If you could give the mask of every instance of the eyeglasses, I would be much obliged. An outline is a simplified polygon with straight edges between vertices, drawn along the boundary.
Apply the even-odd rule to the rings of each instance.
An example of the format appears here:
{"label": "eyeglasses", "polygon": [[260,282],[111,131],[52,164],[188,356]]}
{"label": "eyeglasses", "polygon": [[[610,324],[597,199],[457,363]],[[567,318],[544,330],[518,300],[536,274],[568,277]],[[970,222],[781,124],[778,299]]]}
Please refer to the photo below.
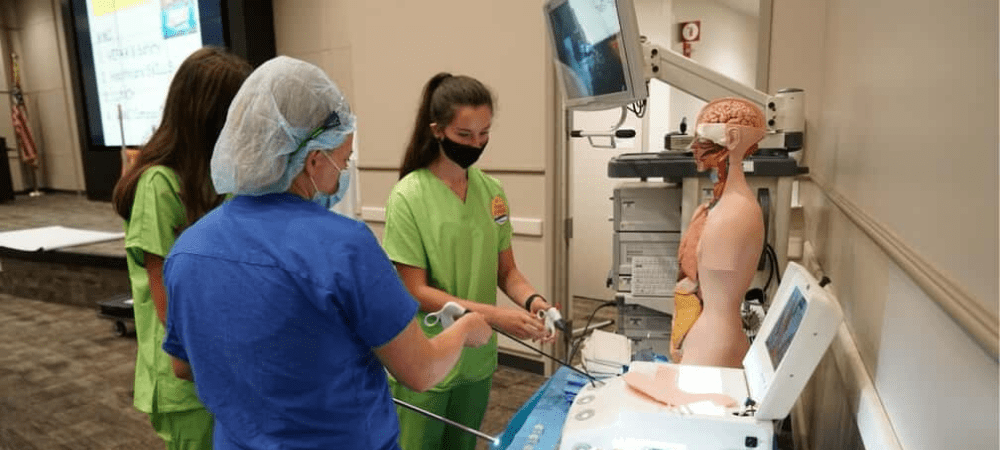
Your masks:
{"label": "eyeglasses", "polygon": [[310,141],[314,139],[324,132],[340,125],[341,121],[339,116],[336,111],[332,111],[330,114],[321,125],[313,129],[309,134],[299,145],[295,151],[296,153],[300,150]]}

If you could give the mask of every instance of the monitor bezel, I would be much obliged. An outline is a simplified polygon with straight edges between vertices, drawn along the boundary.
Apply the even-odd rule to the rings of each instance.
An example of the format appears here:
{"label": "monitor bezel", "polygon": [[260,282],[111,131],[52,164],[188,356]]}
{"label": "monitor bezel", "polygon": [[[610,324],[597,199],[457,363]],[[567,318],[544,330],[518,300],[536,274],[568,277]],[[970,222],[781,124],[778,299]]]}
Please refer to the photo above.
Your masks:
{"label": "monitor bezel", "polygon": [[[621,48],[624,63],[626,90],[609,94],[572,98],[567,95],[566,88],[562,89],[564,104],[568,109],[586,111],[603,110],[626,106],[648,98],[648,91],[645,70],[646,63],[643,54],[635,9],[632,0],[614,0],[621,32]],[[557,72],[557,83],[562,84],[564,79],[562,63],[558,57],[556,37],[550,19],[551,12],[571,0],[549,0],[544,4],[545,24],[548,34],[549,45],[552,52],[552,60]]]}
{"label": "monitor bezel", "polygon": [[[761,419],[780,419],[786,416],[839,329],[842,319],[842,312],[833,297],[799,264],[788,262],[782,280],[753,343],[743,360],[744,370],[750,395],[757,403],[756,418]],[[767,345],[767,340],[796,289],[800,292],[806,303],[806,309],[798,326],[797,330],[778,365],[774,367]]]}

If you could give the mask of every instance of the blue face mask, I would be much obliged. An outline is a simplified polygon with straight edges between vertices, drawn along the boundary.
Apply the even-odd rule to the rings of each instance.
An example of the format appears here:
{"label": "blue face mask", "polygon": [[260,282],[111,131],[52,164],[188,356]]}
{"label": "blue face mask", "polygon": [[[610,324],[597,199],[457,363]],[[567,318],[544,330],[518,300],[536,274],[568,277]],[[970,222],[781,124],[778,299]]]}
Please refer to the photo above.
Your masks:
{"label": "blue face mask", "polygon": [[346,196],[350,181],[350,173],[349,169],[345,164],[345,168],[340,171],[338,190],[330,196],[330,200],[327,209],[331,208],[342,200]]}
{"label": "blue face mask", "polygon": [[323,192],[317,188],[315,182],[310,178],[315,190],[311,200],[327,209],[330,209],[342,200],[346,194],[349,186],[350,178],[350,174],[348,167],[340,168],[326,152],[321,152],[339,171],[338,189],[335,193],[331,194]]}

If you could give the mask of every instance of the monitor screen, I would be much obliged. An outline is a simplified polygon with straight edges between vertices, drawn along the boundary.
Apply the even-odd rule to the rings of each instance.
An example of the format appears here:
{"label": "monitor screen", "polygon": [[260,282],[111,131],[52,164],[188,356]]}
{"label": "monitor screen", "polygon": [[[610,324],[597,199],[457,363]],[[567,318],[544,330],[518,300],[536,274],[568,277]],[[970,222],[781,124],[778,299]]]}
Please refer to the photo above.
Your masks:
{"label": "monitor screen", "polygon": [[546,5],[547,18],[555,58],[567,97],[567,105],[579,109],[603,109],[632,103],[646,97],[645,83],[642,77],[643,65],[637,27],[631,2],[626,0],[553,0]]}
{"label": "monitor screen", "polygon": [[796,332],[797,332],[807,308],[807,303],[806,299],[801,292],[798,287],[795,287],[770,333],[767,338],[765,343],[773,368],[777,368],[782,360],[789,347]]}
{"label": "monitor screen", "polygon": [[169,85],[180,63],[194,51],[205,45],[225,46],[219,0],[72,0],[73,19],[88,126],[87,134],[91,145],[111,147],[143,145],[159,124]]}

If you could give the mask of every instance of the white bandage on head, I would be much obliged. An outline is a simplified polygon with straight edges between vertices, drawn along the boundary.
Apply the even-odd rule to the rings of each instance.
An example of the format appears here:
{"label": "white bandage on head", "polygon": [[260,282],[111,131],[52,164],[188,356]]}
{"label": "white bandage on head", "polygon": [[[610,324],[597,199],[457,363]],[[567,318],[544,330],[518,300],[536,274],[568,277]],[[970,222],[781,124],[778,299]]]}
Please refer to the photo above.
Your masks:
{"label": "white bandage on head", "polygon": [[[211,174],[216,191],[221,194],[259,195],[287,191],[294,177],[302,171],[306,157],[312,151],[334,149],[343,144],[348,136],[355,131],[355,118],[348,103],[338,88],[321,69],[311,64],[290,57],[280,56],[266,62],[252,72],[236,95],[228,111],[226,122],[217,141],[211,162]],[[339,124],[310,137],[312,133],[324,124],[334,113]]]}
{"label": "white bandage on head", "polygon": [[707,140],[724,147],[727,145],[726,133],[726,129],[729,124],[721,123],[704,123],[696,125],[696,132],[694,138],[694,142],[700,139]]}

